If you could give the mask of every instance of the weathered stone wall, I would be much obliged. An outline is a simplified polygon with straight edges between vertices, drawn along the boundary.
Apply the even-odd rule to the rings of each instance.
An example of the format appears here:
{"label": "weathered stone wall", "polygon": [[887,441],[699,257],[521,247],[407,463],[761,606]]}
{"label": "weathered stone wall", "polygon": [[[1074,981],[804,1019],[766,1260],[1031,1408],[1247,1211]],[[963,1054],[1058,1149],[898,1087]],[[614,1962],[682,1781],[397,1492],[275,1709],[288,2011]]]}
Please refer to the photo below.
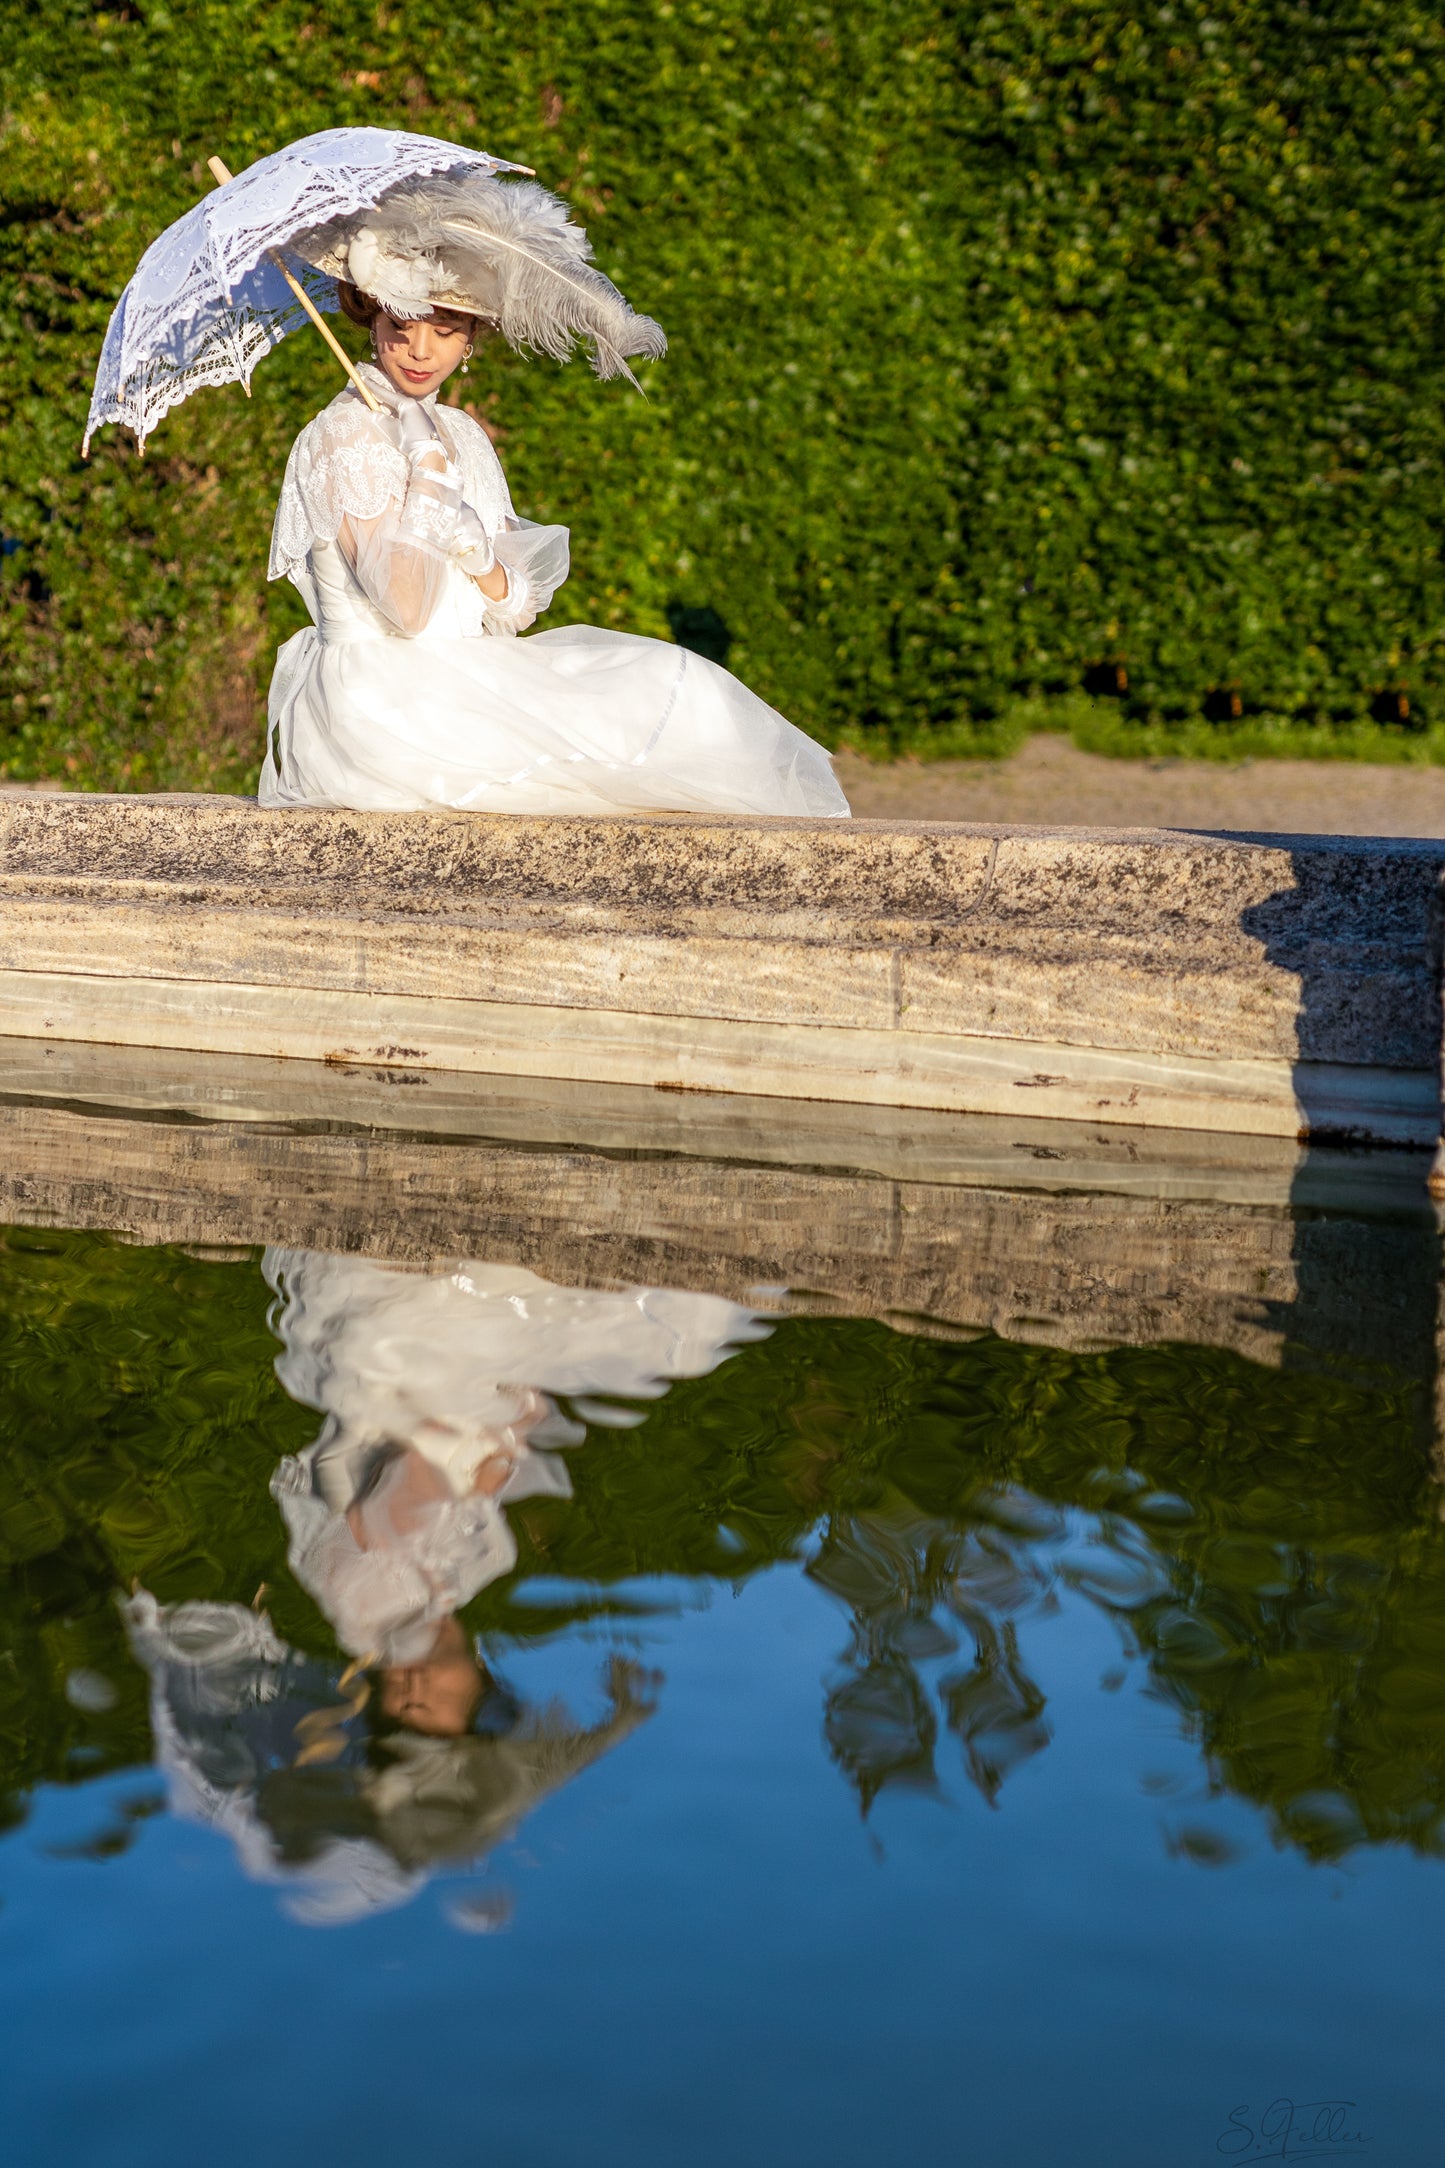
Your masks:
{"label": "weathered stone wall", "polygon": [[1439,1136],[1442,843],[698,818],[588,820],[260,811],[247,801],[104,799],[53,794],[0,802],[0,1031],[34,1037],[689,1088],[1010,1115],[1020,1107],[1067,1119],[1284,1136],[1341,1134],[1428,1144]]}

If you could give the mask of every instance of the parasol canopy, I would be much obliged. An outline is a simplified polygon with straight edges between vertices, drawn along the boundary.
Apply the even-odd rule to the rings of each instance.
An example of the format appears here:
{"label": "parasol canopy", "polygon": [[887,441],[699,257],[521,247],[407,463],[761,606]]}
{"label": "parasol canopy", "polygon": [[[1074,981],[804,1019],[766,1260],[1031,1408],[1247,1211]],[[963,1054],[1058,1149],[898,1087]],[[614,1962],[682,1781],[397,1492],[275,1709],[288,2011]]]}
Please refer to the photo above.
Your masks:
{"label": "parasol canopy", "polygon": [[304,138],[253,164],[193,207],[148,248],[112,315],[99,364],[84,443],[105,423],[125,423],[141,445],[166,412],[202,386],[249,381],[256,362],[316,310],[336,311],[335,278],[349,276],[401,315],[426,316],[433,305],[463,306],[497,324],[512,343],[565,357],[576,337],[590,341],[599,375],[627,374],[626,354],[659,354],[666,346],[659,327],[634,312],[591,262],[588,241],[561,201],[533,183],[500,183],[495,176],[529,169],[444,140],[375,128],[336,128]]}

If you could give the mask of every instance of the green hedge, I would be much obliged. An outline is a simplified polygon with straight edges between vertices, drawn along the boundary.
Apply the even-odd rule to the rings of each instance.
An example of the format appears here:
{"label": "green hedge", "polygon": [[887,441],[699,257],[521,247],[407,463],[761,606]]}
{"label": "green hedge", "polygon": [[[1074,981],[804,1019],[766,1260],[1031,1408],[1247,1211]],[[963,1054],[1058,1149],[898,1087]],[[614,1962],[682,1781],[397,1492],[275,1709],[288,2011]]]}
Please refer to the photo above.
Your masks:
{"label": "green hedge", "polygon": [[77,455],[89,384],[108,311],[146,242],[205,188],[208,151],[238,166],[289,138],[337,122],[382,122],[475,141],[533,165],[577,205],[605,266],[674,339],[643,400],[585,374],[492,352],[467,387],[495,425],[521,507],[573,525],[577,569],[558,614],[697,639],[724,621],[733,668],[823,739],[937,752],[1006,741],[1086,690],[1101,696],[1097,742],[1445,754],[1445,589],[1435,531],[1441,479],[1439,291],[1445,251],[1445,15],[1414,0],[953,0],[719,0],[491,0],[182,0],[105,6],[2,0],[0,51],[7,102],[0,169],[1,772],[134,787],[243,784],[254,772],[270,653],[300,608],[262,578],[271,506],[289,438],[333,387],[332,364],[308,333],[262,365],[251,403],[237,389],[200,395],[162,426],[144,463],[111,431],[85,467]]}

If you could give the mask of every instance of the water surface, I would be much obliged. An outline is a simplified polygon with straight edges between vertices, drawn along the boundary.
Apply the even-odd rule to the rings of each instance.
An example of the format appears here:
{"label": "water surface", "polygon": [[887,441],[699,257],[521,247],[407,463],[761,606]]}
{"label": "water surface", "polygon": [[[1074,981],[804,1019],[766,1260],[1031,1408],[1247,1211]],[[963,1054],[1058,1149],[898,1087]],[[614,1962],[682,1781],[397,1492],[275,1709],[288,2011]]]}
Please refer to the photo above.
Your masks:
{"label": "water surface", "polygon": [[1414,2165],[1437,2159],[1445,1829],[1445,1527],[1422,1431],[1421,1385],[1381,1367],[1270,1367],[1224,1351],[1163,1345],[1079,1353],[841,1317],[768,1319],[715,1295],[571,1290],[485,1259],[423,1271],[281,1250],[212,1254],[16,1228],[0,1253],[0,1990],[8,2054],[7,2161],[133,2164],[502,2159],[535,2164],[1161,2163],[1325,2156]]}

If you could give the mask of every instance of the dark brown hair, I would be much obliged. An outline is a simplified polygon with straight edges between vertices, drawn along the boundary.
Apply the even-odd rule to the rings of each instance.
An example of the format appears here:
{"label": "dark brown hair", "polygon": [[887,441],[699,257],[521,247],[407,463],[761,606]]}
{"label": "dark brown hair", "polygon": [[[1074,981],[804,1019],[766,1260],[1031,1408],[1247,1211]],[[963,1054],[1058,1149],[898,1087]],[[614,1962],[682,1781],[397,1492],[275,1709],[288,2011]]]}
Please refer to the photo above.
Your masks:
{"label": "dark brown hair", "polygon": [[[338,278],[335,282],[339,305],[344,315],[352,322],[365,329],[371,329],[378,315],[385,313],[384,303],[348,282]],[[468,319],[473,327],[472,338],[478,342],[495,326],[492,320],[469,312],[442,305],[444,314]]]}
{"label": "dark brown hair", "polygon": [[349,282],[337,278],[336,283],[337,298],[342,312],[349,320],[368,330],[382,309],[381,303]]}

